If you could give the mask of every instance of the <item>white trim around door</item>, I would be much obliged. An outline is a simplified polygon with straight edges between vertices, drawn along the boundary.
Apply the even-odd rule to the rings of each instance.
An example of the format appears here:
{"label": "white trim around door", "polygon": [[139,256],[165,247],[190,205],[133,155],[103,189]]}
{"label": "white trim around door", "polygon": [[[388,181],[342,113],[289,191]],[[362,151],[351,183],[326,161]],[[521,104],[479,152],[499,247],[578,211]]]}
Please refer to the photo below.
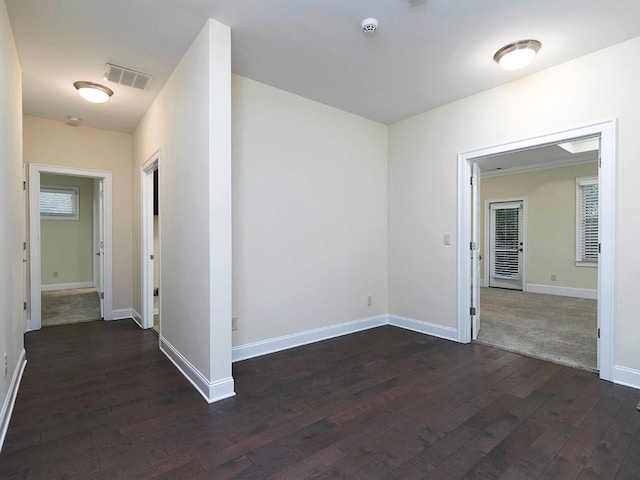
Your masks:
{"label": "white trim around door", "polygon": [[41,247],[40,224],[40,173],[45,173],[98,179],[103,181],[104,211],[104,252],[104,284],[103,288],[104,298],[104,320],[113,320],[113,273],[112,224],[112,172],[39,164],[29,164],[28,196],[29,200],[29,240],[30,304],[30,317],[27,321],[26,331],[37,330],[41,328]]}
{"label": "white trim around door", "polygon": [[479,278],[472,279],[471,257],[469,253],[471,234],[471,222],[472,200],[479,202],[479,199],[473,199],[469,180],[472,175],[472,166],[483,157],[542,146],[555,144],[585,137],[600,136],[599,201],[599,229],[601,249],[598,267],[598,326],[600,333],[598,344],[598,368],[601,379],[612,381],[613,371],[614,304],[614,257],[615,235],[615,183],[617,163],[616,140],[617,121],[613,119],[568,130],[470,151],[458,153],[458,237],[457,306],[458,341],[464,343],[471,342],[471,292],[474,281],[479,283]]}
{"label": "white trim around door", "polygon": [[[158,171],[158,186],[160,182],[160,152],[156,151],[141,167],[141,227],[142,233],[141,250],[141,268],[142,282],[141,309],[140,322],[134,318],[141,328],[147,329],[154,327],[154,257],[161,259],[161,217],[158,215],[158,252],[154,252],[154,195],[155,191],[154,178],[154,172]],[[160,261],[157,262],[159,283],[158,288],[160,293],[158,314],[160,320],[162,315],[162,301],[161,270]],[[159,320],[159,336],[161,337],[162,322]],[[162,211],[158,204],[158,213]],[[160,203],[160,195],[158,195],[158,203]]]}

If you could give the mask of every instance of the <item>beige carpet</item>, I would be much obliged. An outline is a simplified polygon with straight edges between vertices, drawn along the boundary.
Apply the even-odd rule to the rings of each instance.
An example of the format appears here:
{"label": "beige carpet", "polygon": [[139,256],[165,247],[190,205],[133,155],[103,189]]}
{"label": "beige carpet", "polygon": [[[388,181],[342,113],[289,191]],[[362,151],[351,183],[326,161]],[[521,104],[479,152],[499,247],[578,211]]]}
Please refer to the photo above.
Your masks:
{"label": "beige carpet", "polygon": [[95,288],[83,289],[66,290],[47,292],[42,292],[42,327],[67,324],[78,323],[100,319],[100,300],[97,292]]}
{"label": "beige carpet", "polygon": [[480,314],[481,326],[477,342],[562,364],[592,371],[597,371],[597,302],[593,300],[532,293],[494,288],[482,288],[480,296]]}

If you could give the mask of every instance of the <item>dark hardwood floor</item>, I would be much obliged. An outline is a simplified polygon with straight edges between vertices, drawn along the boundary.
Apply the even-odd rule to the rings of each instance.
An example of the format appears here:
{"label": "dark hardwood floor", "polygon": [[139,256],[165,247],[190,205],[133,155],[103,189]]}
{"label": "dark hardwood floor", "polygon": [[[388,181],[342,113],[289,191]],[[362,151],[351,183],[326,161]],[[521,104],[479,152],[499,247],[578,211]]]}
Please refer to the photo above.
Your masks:
{"label": "dark hardwood floor", "polygon": [[140,331],[131,320],[52,327],[26,335],[28,362],[0,461],[0,479],[147,479],[401,479],[640,479],[640,413],[636,411],[639,391],[597,380],[596,375],[476,344],[461,345],[392,327],[383,327],[233,364],[237,397],[208,405],[157,348],[157,337],[150,331]]}

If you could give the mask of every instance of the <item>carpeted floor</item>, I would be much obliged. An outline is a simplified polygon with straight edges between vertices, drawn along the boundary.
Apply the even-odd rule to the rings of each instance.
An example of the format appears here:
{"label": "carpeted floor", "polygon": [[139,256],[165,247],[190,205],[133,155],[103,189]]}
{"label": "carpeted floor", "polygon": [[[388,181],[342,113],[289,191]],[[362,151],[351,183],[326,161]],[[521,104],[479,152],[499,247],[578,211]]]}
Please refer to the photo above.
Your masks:
{"label": "carpeted floor", "polygon": [[494,288],[482,288],[480,296],[480,314],[481,326],[477,342],[566,365],[592,371],[597,371],[597,304],[596,300],[540,294]]}
{"label": "carpeted floor", "polygon": [[97,292],[95,288],[84,289],[64,290],[48,292],[42,292],[42,327],[66,324],[78,323],[100,319],[100,300]]}

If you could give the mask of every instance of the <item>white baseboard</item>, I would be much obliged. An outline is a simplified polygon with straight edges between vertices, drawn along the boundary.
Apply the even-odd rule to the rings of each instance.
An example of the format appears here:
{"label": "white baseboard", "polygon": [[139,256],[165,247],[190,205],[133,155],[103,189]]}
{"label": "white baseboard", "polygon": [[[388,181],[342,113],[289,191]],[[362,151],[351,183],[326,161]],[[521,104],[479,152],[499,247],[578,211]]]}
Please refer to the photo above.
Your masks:
{"label": "white baseboard", "polygon": [[137,323],[140,328],[143,328],[142,316],[137,310],[133,309],[132,308],[132,313],[131,318]]}
{"label": "white baseboard", "polygon": [[567,287],[556,286],[537,284],[526,284],[526,291],[532,293],[537,293],[579,298],[592,299],[597,299],[597,289],[586,289]]}
{"label": "white baseboard", "polygon": [[0,451],[1,451],[8,429],[9,424],[19,387],[26,364],[26,350],[23,348],[19,356],[17,364],[13,374],[7,395],[0,411]]}
{"label": "white baseboard", "polygon": [[125,309],[121,309],[113,310],[113,320],[115,320],[128,319],[133,318],[133,309],[131,308],[127,308]]}
{"label": "white baseboard", "polygon": [[272,353],[344,335],[388,324],[387,315],[381,315],[353,321],[305,331],[248,344],[233,347],[232,352],[232,361],[234,362]]}
{"label": "white baseboard", "polygon": [[453,341],[458,341],[458,332],[456,328],[448,327],[431,323],[394,315],[389,315],[389,325],[402,328],[413,331]]}
{"label": "white baseboard", "polygon": [[92,288],[95,286],[93,282],[80,282],[78,283],[71,283],[57,284],[41,285],[41,291],[54,291],[76,289],[88,288]]}
{"label": "white baseboard", "polygon": [[235,396],[234,385],[234,381],[232,377],[227,378],[211,382],[185,357],[169,342],[164,337],[160,337],[160,349],[174,364],[178,369],[192,384],[208,403],[212,403],[230,397]]}
{"label": "white baseboard", "polygon": [[635,388],[640,390],[640,370],[637,370],[621,366],[614,365],[613,370],[613,382],[619,384]]}

